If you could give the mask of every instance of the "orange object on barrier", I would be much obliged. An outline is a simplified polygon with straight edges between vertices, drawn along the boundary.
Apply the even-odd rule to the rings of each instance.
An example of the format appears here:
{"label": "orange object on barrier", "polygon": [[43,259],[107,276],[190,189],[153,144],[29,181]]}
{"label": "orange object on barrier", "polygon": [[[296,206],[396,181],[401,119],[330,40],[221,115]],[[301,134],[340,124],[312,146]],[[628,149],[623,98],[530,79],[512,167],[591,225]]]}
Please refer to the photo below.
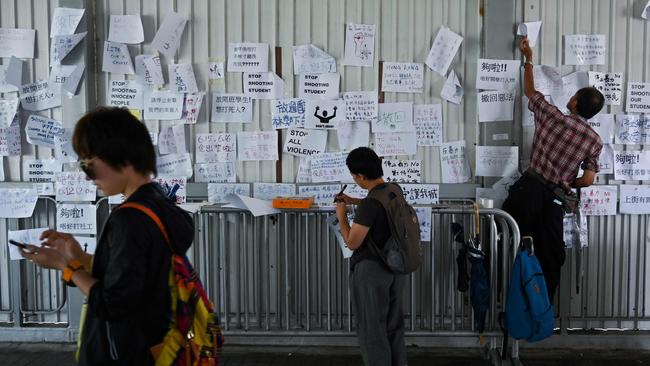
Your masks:
{"label": "orange object on barrier", "polygon": [[314,201],[314,197],[276,197],[272,200],[272,204],[274,208],[287,209],[308,209],[313,205]]}

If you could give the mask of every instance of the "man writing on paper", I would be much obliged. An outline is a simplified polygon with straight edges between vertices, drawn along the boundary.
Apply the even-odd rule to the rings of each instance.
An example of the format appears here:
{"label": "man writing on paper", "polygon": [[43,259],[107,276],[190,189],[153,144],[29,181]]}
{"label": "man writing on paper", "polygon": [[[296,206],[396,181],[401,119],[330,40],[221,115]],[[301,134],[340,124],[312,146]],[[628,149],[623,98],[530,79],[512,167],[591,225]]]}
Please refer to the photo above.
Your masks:
{"label": "man writing on paper", "polygon": [[[535,90],[533,74],[533,53],[526,37],[519,43],[519,48],[526,60],[524,66],[524,93],[529,99],[528,108],[534,113],[535,123],[535,130],[529,168],[511,188],[502,208],[512,215],[518,223],[522,236],[533,236],[535,253],[542,267],[548,290],[549,300],[553,302],[553,297],[560,279],[561,267],[565,260],[563,233],[563,212],[574,212],[577,208],[577,197],[570,189],[590,186],[593,182],[598,169],[598,160],[603,144],[601,138],[586,122],[599,112],[604,104],[604,96],[594,87],[581,88],[566,105],[571,114],[565,115],[555,106],[547,102],[542,94]],[[577,179],[578,170],[581,166],[585,173]]]}

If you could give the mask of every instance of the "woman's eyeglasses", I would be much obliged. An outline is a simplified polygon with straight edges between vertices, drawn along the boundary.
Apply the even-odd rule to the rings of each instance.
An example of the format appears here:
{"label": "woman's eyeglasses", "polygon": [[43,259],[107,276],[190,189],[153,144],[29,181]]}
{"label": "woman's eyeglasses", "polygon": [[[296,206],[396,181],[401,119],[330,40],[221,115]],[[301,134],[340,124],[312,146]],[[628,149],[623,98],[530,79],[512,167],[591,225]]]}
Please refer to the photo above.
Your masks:
{"label": "woman's eyeglasses", "polygon": [[78,162],[81,169],[86,175],[89,179],[93,180],[97,177],[95,177],[95,173],[92,162],[92,157],[91,159],[83,160],[79,160]]}

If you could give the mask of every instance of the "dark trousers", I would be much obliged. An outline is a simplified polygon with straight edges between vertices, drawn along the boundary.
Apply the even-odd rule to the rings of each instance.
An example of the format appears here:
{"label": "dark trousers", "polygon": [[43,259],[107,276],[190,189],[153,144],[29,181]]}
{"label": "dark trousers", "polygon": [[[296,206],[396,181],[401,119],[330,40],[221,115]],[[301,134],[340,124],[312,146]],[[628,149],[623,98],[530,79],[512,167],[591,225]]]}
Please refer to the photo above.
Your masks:
{"label": "dark trousers", "polygon": [[560,280],[561,268],[565,260],[565,255],[563,235],[563,219],[564,213],[560,202],[550,189],[535,179],[524,174],[511,188],[508,197],[503,205],[503,209],[511,215],[516,220],[522,236],[532,236],[535,254],[541,265],[548,290],[549,298],[551,303]]}
{"label": "dark trousers", "polygon": [[402,295],[407,285],[407,275],[397,275],[389,271],[384,264],[374,260],[367,260],[357,262],[351,275],[351,283],[352,297],[355,314],[358,340],[361,350],[363,361],[366,366],[403,366],[407,365],[406,351],[404,337],[404,326],[401,308]]}

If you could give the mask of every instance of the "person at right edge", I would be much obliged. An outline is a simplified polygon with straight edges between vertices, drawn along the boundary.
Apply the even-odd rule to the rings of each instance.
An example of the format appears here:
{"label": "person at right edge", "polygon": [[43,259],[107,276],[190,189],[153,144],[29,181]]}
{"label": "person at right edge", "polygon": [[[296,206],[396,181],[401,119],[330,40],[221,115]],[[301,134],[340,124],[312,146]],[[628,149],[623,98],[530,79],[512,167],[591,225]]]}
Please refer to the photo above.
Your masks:
{"label": "person at right edge", "polygon": [[[513,216],[520,229],[522,237],[530,235],[533,239],[535,254],[541,264],[548,290],[549,299],[552,303],[555,292],[560,280],[561,268],[565,260],[563,233],[563,220],[564,212],[576,211],[577,199],[571,188],[587,187],[593,184],[596,174],[599,170],[598,161],[603,145],[601,138],[586,121],[599,113],[604,104],[604,96],[592,86],[579,89],[566,105],[571,114],[565,115],[555,106],[547,102],[542,94],[535,90],[533,72],[533,52],[526,37],[519,43],[519,49],[525,57],[524,72],[524,93],[529,99],[528,108],[534,113],[535,129],[529,167],[522,176],[510,189],[508,197],[503,205],[503,209]],[[581,177],[577,177],[581,163],[584,173]]]}

